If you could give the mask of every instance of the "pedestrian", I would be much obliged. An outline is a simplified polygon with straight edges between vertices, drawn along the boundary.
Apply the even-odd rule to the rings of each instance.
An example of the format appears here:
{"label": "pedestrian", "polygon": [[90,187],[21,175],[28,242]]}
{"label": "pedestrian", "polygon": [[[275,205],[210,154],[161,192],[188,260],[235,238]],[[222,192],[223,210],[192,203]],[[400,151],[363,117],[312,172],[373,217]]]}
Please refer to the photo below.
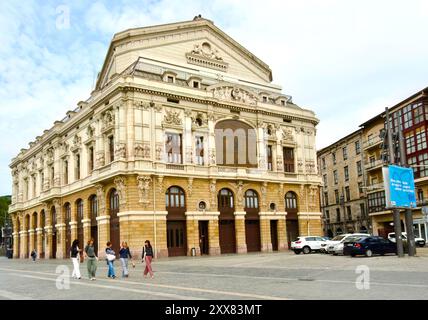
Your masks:
{"label": "pedestrian", "polygon": [[144,277],[146,278],[148,273],[150,273],[150,276],[153,280],[154,276],[152,269],[151,264],[153,257],[153,250],[149,240],[146,240],[145,242],[145,246],[143,247],[142,256],[143,264],[145,261],[146,265],[146,266],[144,270]]}
{"label": "pedestrian", "polygon": [[108,267],[108,277],[114,279],[116,278],[115,273],[114,266],[114,262],[116,258],[116,255],[113,249],[112,248],[112,244],[110,241],[106,243],[107,247],[105,250],[106,254],[106,259]]}
{"label": "pedestrian", "polygon": [[122,277],[127,277],[129,276],[128,263],[128,259],[132,259],[132,256],[128,247],[127,242],[122,242],[121,247],[119,253],[121,263],[122,267]]}
{"label": "pedestrian", "polygon": [[92,237],[88,242],[86,247],[85,248],[84,253],[85,251],[85,258],[87,258],[87,264],[88,276],[91,281],[96,280],[96,274],[98,257],[97,257],[94,246],[94,240]]}
{"label": "pedestrian", "polygon": [[35,262],[37,257],[37,253],[36,249],[33,249],[31,252],[30,256],[31,256],[33,262]]}
{"label": "pedestrian", "polygon": [[81,279],[80,268],[80,254],[81,250],[79,247],[79,240],[75,239],[72,244],[71,248],[70,249],[70,256],[73,264],[73,268],[72,277],[76,279]]}

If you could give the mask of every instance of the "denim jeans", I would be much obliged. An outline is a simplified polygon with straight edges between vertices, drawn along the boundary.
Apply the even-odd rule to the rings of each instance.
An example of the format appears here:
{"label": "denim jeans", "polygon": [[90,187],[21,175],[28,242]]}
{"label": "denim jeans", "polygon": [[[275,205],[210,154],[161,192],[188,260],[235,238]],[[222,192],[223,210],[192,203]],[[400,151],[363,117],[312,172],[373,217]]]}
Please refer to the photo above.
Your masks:
{"label": "denim jeans", "polygon": [[115,277],[114,262],[115,261],[108,261],[108,277]]}
{"label": "denim jeans", "polygon": [[128,267],[128,258],[120,258],[122,269],[122,276],[124,277],[128,275],[129,274]]}

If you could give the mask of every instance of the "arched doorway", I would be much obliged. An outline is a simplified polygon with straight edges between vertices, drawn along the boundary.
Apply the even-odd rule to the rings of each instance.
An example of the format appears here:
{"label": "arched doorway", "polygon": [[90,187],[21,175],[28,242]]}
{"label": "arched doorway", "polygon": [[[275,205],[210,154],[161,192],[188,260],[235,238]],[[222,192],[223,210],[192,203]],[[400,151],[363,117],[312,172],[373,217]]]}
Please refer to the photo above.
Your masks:
{"label": "arched doorway", "polygon": [[168,256],[185,256],[187,252],[186,218],[185,216],[186,208],[185,193],[183,189],[176,186],[171,186],[166,192],[166,211],[168,212],[167,217],[167,240]]}
{"label": "arched doorway", "polygon": [[84,217],[84,203],[82,199],[78,199],[76,202],[76,212],[77,226],[76,224],[77,230],[77,240],[78,238],[80,248],[84,248],[85,246],[85,244],[83,242],[84,234],[83,223],[82,221]]}
{"label": "arched doorway", "polygon": [[41,236],[40,242],[41,240],[41,250],[39,253],[40,258],[45,258],[45,253],[46,247],[45,240],[46,242],[45,231],[45,211],[43,210],[41,210],[40,217],[40,224],[39,224],[41,229],[40,238]]}
{"label": "arched doorway", "polygon": [[245,220],[245,226],[246,238],[247,252],[255,252],[261,250],[260,229],[259,208],[259,200],[257,192],[253,190],[247,190],[244,195],[245,199],[245,209],[246,213]]}
{"label": "arched doorway", "polygon": [[28,213],[25,217],[25,229],[27,238],[26,239],[26,249],[24,252],[25,258],[28,258],[30,253],[30,235],[29,230],[31,226],[30,225],[30,216]]}
{"label": "arched doorway", "polygon": [[94,248],[98,256],[98,233],[97,222],[96,218],[98,215],[98,200],[96,195],[92,195],[89,199],[90,209],[90,216],[91,224],[90,235],[93,240],[94,238]]}
{"label": "arched doorway", "polygon": [[285,194],[285,207],[287,214],[286,219],[287,239],[289,249],[292,243],[291,242],[295,240],[299,235],[299,229],[297,211],[298,213],[297,196],[294,192],[290,191]]}
{"label": "arched doorway", "polygon": [[119,200],[119,195],[116,189],[112,189],[109,194],[109,204],[110,226],[110,241],[112,244],[112,249],[118,254],[120,247],[120,224],[118,214],[120,209],[119,208],[120,205]]}
{"label": "arched doorway", "polygon": [[219,219],[219,234],[220,250],[222,254],[227,253],[236,253],[235,221],[234,213],[235,211],[234,202],[234,196],[232,191],[226,188],[224,188],[219,191],[218,196],[218,206],[220,214]]}
{"label": "arched doorway", "polygon": [[70,224],[71,220],[71,207],[70,203],[67,202],[64,206],[65,226],[65,235],[66,233],[65,241],[66,239],[65,247],[65,251],[64,255],[66,258],[70,258],[70,251],[72,242],[71,235],[71,228]]}
{"label": "arched doorway", "polygon": [[[37,240],[38,238],[37,231],[36,231],[38,223],[37,224],[38,217],[37,212],[34,212],[32,216],[32,224],[30,229],[34,230],[33,231],[33,235],[34,240],[32,243],[31,249],[30,247],[29,249],[30,253],[31,251],[36,249],[37,251]],[[39,254],[39,252],[36,253]]]}
{"label": "arched doorway", "polygon": [[51,215],[52,233],[52,249],[51,256],[52,258],[56,258],[57,246],[57,231],[56,227],[57,221],[57,216],[55,207],[54,205],[51,209]]}

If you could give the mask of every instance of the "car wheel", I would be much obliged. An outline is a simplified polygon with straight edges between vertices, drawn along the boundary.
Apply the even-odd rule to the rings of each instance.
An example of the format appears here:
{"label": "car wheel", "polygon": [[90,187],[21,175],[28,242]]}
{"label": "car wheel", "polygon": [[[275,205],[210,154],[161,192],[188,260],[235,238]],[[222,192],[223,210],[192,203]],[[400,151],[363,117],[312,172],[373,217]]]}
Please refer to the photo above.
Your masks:
{"label": "car wheel", "polygon": [[355,257],[356,255],[357,254],[353,253],[352,252],[351,257]]}
{"label": "car wheel", "polygon": [[366,256],[368,257],[372,257],[373,253],[370,249],[367,249],[365,253]]}
{"label": "car wheel", "polygon": [[302,252],[299,250],[294,250],[295,255],[296,254],[300,254]]}
{"label": "car wheel", "polygon": [[424,247],[425,245],[425,243],[422,243],[422,242],[417,245],[420,247]]}
{"label": "car wheel", "polygon": [[303,249],[303,253],[305,254],[309,254],[311,252],[311,248],[307,246],[306,245]]}
{"label": "car wheel", "polygon": [[333,253],[334,256],[337,256],[339,254],[337,253]]}

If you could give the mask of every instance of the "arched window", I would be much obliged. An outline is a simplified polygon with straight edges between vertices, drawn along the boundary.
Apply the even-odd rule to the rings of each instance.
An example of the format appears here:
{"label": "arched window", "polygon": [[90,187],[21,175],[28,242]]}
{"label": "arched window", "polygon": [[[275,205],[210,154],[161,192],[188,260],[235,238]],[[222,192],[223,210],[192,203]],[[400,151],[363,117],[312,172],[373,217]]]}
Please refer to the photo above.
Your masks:
{"label": "arched window", "polygon": [[35,230],[38,226],[37,225],[37,212],[34,212],[33,215],[33,217],[31,229]]}
{"label": "arched window", "polygon": [[79,201],[78,199],[76,203],[77,209],[77,220],[79,223],[83,220],[83,216],[84,208],[83,200],[79,199]]}
{"label": "arched window", "polygon": [[253,190],[247,190],[245,193],[245,207],[251,209],[255,209],[259,208],[258,196],[256,192]]}
{"label": "arched window", "polygon": [[65,221],[68,227],[68,224],[71,220],[71,207],[70,203],[66,203],[64,206],[65,216]]}
{"label": "arched window", "polygon": [[286,193],[285,198],[286,210],[296,210],[297,212],[297,197],[295,193],[291,191],[290,191]]}
{"label": "arched window", "polygon": [[92,195],[89,199],[90,203],[90,216],[91,220],[95,221],[98,214],[98,202],[97,197],[96,195]]}
{"label": "arched window", "polygon": [[54,229],[55,227],[55,226],[57,223],[57,219],[56,210],[54,206],[53,206],[51,210],[51,223],[53,227]]}
{"label": "arched window", "polygon": [[167,208],[185,208],[185,194],[182,188],[173,186],[169,188],[166,193],[166,197],[165,199]]}
{"label": "arched window", "polygon": [[233,193],[231,190],[224,188],[219,191],[218,198],[218,202],[219,208],[228,208],[233,209],[234,207],[234,198]]}
{"label": "arched window", "polygon": [[45,220],[45,212],[43,209],[40,214],[40,227],[43,229],[44,228],[46,223]]}
{"label": "arched window", "polygon": [[117,216],[117,214],[119,211],[119,195],[116,189],[112,189],[110,193],[109,199],[110,205],[110,218]]}
{"label": "arched window", "polygon": [[25,217],[25,226],[26,230],[30,229],[30,216],[28,213]]}
{"label": "arched window", "polygon": [[223,120],[216,124],[215,129],[216,159],[216,164],[220,166],[251,167],[257,167],[257,137],[256,130],[244,122],[237,120],[231,120]]}

